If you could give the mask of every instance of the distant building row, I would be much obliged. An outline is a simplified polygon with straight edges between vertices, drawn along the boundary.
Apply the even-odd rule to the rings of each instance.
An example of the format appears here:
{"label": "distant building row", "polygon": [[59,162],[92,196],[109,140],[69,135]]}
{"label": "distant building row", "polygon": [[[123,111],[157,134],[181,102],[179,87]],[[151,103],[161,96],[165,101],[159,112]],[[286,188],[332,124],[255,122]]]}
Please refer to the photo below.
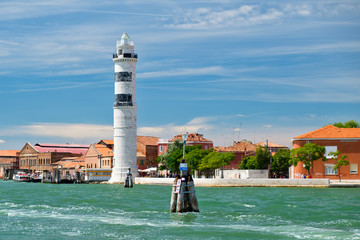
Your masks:
{"label": "distant building row", "polygon": [[[89,145],[61,144],[44,144],[38,143],[34,145],[27,143],[20,151],[12,150],[0,150],[0,177],[2,177],[5,169],[25,169],[31,172],[40,171],[52,171],[59,168],[70,174],[81,169],[112,169],[114,154],[113,152],[114,144],[113,140],[101,140],[97,143]],[[342,154],[347,155],[350,164],[343,167],[341,171],[342,179],[360,179],[359,169],[360,159],[360,128],[338,128],[330,125],[296,137],[292,140],[294,148],[303,147],[308,141],[320,145],[325,146],[327,155],[331,151],[335,151],[339,150]],[[137,164],[141,176],[148,174],[150,169],[156,169],[158,165],[155,159],[160,155],[166,152],[169,145],[173,143],[176,139],[182,141],[182,135],[180,134],[170,140],[160,139],[156,137],[142,136],[137,136]],[[228,147],[215,147],[214,149],[219,152],[233,152],[236,158],[224,169],[237,169],[239,164],[245,156],[255,155],[256,146],[266,146],[264,142],[255,144],[245,141],[239,141]],[[336,160],[329,160],[325,162],[319,160],[315,162],[311,171],[312,178],[325,178],[336,179],[338,175],[337,171],[333,170]],[[186,145],[201,145],[202,149],[208,149],[213,148],[213,141],[204,138],[202,134],[194,133],[189,133],[187,140]],[[301,163],[295,167],[291,167],[290,172],[290,178],[300,178],[307,173]],[[287,147],[269,142],[267,145],[272,155],[280,149],[286,149]]]}

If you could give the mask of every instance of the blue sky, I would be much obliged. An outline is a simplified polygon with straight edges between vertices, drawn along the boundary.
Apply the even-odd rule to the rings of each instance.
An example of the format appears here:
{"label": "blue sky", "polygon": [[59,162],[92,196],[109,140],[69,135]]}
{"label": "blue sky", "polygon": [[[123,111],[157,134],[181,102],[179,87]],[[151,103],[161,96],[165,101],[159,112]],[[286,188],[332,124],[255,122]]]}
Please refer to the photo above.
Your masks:
{"label": "blue sky", "polygon": [[129,35],[140,58],[137,64],[137,100],[138,134],[168,138],[185,131],[203,133],[205,138],[213,140],[216,146],[230,146],[233,140],[246,139],[257,142],[268,140],[291,147],[291,138],[334,122],[360,119],[360,1],[230,1],[225,0],[175,1],[96,1],[2,0],[0,6],[0,149],[21,149],[26,142],[91,144],[100,140],[112,138],[114,87],[112,54],[115,50],[115,45],[125,30]]}

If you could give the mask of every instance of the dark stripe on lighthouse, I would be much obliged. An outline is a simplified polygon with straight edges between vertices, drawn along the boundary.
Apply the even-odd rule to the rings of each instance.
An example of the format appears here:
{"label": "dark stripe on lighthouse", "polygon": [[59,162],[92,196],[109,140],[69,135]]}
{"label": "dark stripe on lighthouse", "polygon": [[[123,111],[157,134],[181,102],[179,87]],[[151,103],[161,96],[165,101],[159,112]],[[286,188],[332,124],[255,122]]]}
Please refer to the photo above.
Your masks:
{"label": "dark stripe on lighthouse", "polygon": [[132,94],[115,94],[115,98],[114,107],[125,106],[133,106],[132,98]]}
{"label": "dark stripe on lighthouse", "polygon": [[131,82],[132,80],[132,73],[130,72],[115,72],[115,82]]}

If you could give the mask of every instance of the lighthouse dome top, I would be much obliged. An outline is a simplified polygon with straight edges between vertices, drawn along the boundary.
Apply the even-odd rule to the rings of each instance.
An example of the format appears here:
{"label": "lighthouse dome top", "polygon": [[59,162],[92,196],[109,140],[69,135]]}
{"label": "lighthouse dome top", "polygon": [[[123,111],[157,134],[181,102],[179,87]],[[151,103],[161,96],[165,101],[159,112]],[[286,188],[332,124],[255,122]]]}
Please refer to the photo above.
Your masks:
{"label": "lighthouse dome top", "polygon": [[122,36],[120,41],[117,41],[117,46],[121,46],[128,45],[134,46],[134,44],[130,39],[130,38],[126,32],[124,32]]}

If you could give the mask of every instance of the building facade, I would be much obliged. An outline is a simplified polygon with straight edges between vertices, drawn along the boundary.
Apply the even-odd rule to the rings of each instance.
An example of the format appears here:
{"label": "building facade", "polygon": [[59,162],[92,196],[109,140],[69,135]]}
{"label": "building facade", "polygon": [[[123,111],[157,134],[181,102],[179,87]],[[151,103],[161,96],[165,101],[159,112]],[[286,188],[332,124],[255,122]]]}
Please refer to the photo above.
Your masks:
{"label": "building facade", "polygon": [[20,151],[18,150],[0,150],[0,178],[3,178],[5,173],[5,170],[10,169],[18,169],[19,167],[19,155]]}
{"label": "building facade", "polygon": [[137,139],[137,163],[139,170],[143,170],[151,168],[157,167],[158,163],[157,165],[156,159],[158,156],[158,142],[159,138],[157,137],[143,136],[138,136]]}
{"label": "building facade", "polygon": [[[342,166],[340,171],[341,179],[360,179],[359,169],[360,163],[360,128],[339,128],[332,125],[329,125],[324,127],[299,136],[292,139],[293,148],[300,148],[309,142],[324,146],[326,151],[325,155],[327,159],[327,161],[318,160],[314,161],[310,173],[312,178],[320,178],[339,179],[338,171],[333,169],[337,161],[331,158],[328,154],[332,152],[340,151],[340,155],[344,155],[348,156],[349,166]],[[303,166],[300,161],[297,166],[290,169],[290,178],[302,178],[304,175],[308,175],[308,171]]]}
{"label": "building facade", "polygon": [[[195,133],[189,133],[186,141],[186,145],[193,146],[197,145],[201,145],[201,148],[205,150],[207,150],[211,148],[213,148],[213,141],[206,139],[203,136],[203,134]],[[174,136],[170,141],[166,139],[159,139],[158,144],[158,155],[160,155],[166,152],[169,145],[170,144],[171,144],[176,140],[178,140],[183,143],[182,134],[177,134],[179,135]]]}
{"label": "building facade", "polygon": [[44,144],[38,143],[32,146],[30,143],[26,143],[19,153],[19,169],[29,170],[29,172],[42,171],[47,171],[51,172],[54,168],[54,163],[60,160],[65,157],[79,157],[83,155],[88,151],[89,145],[62,144]]}
{"label": "building facade", "polygon": [[255,156],[256,146],[250,142],[246,141],[239,141],[234,143],[234,145],[227,147],[215,147],[216,151],[221,152],[230,152],[234,153],[235,157],[236,158],[232,161],[231,161],[229,165],[224,166],[224,169],[230,170],[231,169],[238,169],[238,167],[244,157],[251,156]]}

